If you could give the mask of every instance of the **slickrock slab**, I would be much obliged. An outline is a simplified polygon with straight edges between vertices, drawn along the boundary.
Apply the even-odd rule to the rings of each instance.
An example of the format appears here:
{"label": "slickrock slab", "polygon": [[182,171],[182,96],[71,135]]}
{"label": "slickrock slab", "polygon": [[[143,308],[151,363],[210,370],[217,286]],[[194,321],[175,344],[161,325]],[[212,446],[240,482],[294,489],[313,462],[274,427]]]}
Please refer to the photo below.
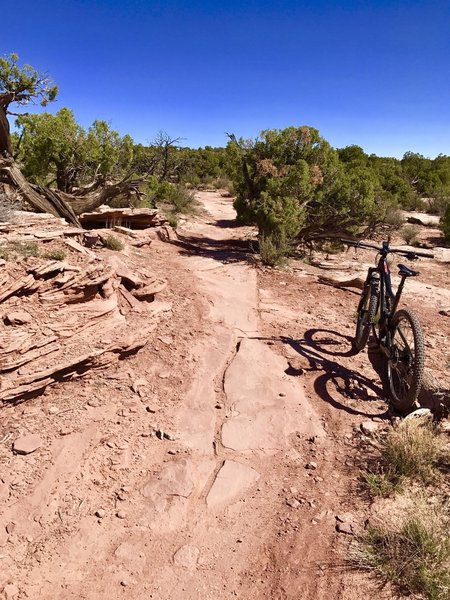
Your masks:
{"label": "slickrock slab", "polygon": [[254,469],[238,462],[227,460],[218,472],[215,480],[207,496],[206,501],[208,507],[213,508],[227,505],[235,501],[241,496],[259,479],[259,473]]}
{"label": "slickrock slab", "polygon": [[225,379],[225,392],[233,411],[231,416],[222,426],[222,445],[237,451],[258,452],[263,455],[276,453],[289,447],[289,436],[297,432],[307,436],[323,436],[324,432],[316,413],[308,401],[301,386],[295,378],[287,377],[285,373],[288,367],[287,360],[276,354],[265,344],[258,340],[243,339],[237,354],[226,372]]}

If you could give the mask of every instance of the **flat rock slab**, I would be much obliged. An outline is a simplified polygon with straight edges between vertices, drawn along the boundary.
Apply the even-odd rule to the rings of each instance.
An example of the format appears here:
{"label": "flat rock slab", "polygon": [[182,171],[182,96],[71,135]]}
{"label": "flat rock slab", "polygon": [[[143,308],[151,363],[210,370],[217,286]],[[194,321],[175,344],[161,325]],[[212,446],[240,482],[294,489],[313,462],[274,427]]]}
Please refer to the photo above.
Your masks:
{"label": "flat rock slab", "polygon": [[289,364],[284,358],[275,353],[265,344],[259,340],[243,339],[238,352],[225,374],[225,392],[232,409],[232,416],[222,425],[222,442],[225,447],[240,451],[255,451],[264,454],[273,454],[290,446],[289,436],[296,431],[307,436],[323,436],[324,432],[319,419],[305,396],[303,388],[298,380],[285,374]]}
{"label": "flat rock slab", "polygon": [[13,445],[13,449],[16,454],[26,455],[31,453],[38,449],[43,443],[42,438],[36,434],[30,434],[17,439]]}
{"label": "flat rock slab", "polygon": [[206,501],[208,507],[211,508],[223,507],[235,501],[245,493],[259,478],[259,474],[255,469],[238,462],[227,460],[217,474],[214,482],[207,496]]}
{"label": "flat rock slab", "polygon": [[159,475],[148,480],[142,489],[142,495],[147,501],[147,506],[142,517],[142,525],[150,527],[153,531],[165,533],[183,528],[190,503],[195,502],[214,471],[215,465],[215,460],[204,460],[196,461],[188,459],[181,459],[163,468]]}

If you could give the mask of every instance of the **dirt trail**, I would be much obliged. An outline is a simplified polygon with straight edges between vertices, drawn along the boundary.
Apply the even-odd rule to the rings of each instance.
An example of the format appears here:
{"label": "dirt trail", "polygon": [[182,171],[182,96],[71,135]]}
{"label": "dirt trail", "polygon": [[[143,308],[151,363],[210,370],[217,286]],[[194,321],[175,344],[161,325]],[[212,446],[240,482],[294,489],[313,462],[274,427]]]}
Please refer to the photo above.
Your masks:
{"label": "dirt trail", "polygon": [[[341,568],[350,536],[336,532],[336,515],[355,532],[364,525],[367,510],[357,492],[361,459],[358,451],[360,422],[370,419],[382,426],[387,414],[378,377],[366,355],[352,356],[349,341],[353,326],[348,319],[356,300],[351,292],[318,285],[314,267],[300,263],[285,271],[255,269],[244,240],[246,228],[234,228],[232,202],[216,193],[204,192],[198,195],[205,214],[185,222],[174,245],[155,241],[149,250],[124,252],[130,261],[149,266],[156,275],[168,278],[169,287],[160,297],[173,308],[162,316],[155,340],[137,355],[104,372],[49,388],[42,397],[2,410],[0,457],[0,587],[17,586],[16,598],[89,599],[223,600],[227,598],[260,599],[344,599],[392,597],[386,589],[382,595],[366,577]],[[45,446],[29,456],[13,456],[7,441],[25,432],[38,432],[45,438]],[[435,354],[444,362],[447,350]]]}

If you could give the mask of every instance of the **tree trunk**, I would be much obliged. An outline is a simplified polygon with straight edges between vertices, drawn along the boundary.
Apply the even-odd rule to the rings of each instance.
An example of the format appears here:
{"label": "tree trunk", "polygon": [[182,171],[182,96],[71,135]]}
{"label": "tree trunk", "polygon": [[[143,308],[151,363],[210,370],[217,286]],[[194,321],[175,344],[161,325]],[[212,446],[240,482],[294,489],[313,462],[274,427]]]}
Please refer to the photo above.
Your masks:
{"label": "tree trunk", "polygon": [[11,101],[13,96],[10,94],[5,93],[0,95],[0,156],[4,156],[7,157],[12,156],[12,148],[9,123],[7,117],[7,109]]}
{"label": "tree trunk", "polygon": [[44,194],[40,193],[43,188],[37,188],[28,183],[20,170],[12,159],[4,158],[0,158],[0,182],[13,188],[28,203],[39,212],[46,212],[58,217],[62,217],[72,224],[81,227],[73,208],[69,204],[54,193],[50,189],[44,188],[48,193]]}

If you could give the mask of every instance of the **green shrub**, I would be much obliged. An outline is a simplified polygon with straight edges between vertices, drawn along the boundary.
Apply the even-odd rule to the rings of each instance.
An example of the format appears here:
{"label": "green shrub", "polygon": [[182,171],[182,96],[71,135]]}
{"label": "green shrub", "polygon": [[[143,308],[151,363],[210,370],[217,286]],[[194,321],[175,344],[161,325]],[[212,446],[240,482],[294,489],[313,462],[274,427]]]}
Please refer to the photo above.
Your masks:
{"label": "green shrub", "polygon": [[277,266],[283,264],[290,249],[290,245],[286,239],[276,234],[268,234],[259,236],[259,251],[262,263],[268,266]]}
{"label": "green shrub", "polygon": [[166,196],[165,200],[172,208],[174,213],[187,213],[192,212],[193,208],[195,204],[195,195],[193,191],[189,190],[182,186],[171,186],[170,192]]}
{"label": "green shrub", "polygon": [[404,225],[401,231],[402,236],[407,244],[413,246],[417,245],[418,241],[418,235],[419,231],[417,227],[413,225],[407,224],[409,225]]}
{"label": "green shrub", "polygon": [[122,251],[124,247],[124,244],[119,239],[112,235],[108,236],[102,240],[104,247],[114,251]]}
{"label": "green shrub", "polygon": [[166,216],[167,220],[172,228],[176,229],[178,225],[178,219],[176,214],[174,213],[168,213]]}

